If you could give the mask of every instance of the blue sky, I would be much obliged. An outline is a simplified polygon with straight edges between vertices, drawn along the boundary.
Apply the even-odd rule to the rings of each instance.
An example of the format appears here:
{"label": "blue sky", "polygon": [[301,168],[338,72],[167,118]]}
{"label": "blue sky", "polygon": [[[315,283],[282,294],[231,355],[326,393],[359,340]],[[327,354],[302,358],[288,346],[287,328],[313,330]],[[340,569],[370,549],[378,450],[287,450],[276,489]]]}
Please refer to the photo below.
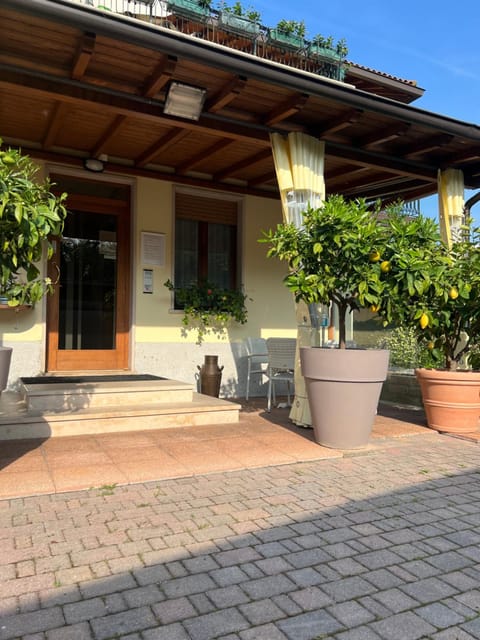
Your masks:
{"label": "blue sky", "polygon": [[[348,60],[406,79],[413,80],[426,91],[424,96],[413,103],[417,107],[480,125],[480,0],[462,0],[449,6],[440,0],[404,0],[398,3],[387,0],[342,1],[300,0],[294,3],[283,0],[254,0],[243,4],[254,6],[262,15],[262,23],[273,27],[280,19],[305,20],[307,28],[307,38],[319,33],[325,36],[331,35],[336,39],[345,38],[349,49]],[[435,196],[422,202],[422,210],[427,215],[437,216],[437,200]],[[480,203],[471,210],[480,225]],[[465,190],[466,199],[476,192]]]}

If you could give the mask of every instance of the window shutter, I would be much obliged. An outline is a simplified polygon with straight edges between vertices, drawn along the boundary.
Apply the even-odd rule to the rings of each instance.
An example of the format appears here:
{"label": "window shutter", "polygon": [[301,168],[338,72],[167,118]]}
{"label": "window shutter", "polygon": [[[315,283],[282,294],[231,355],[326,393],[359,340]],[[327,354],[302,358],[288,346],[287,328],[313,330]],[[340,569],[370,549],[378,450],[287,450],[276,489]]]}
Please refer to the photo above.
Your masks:
{"label": "window shutter", "polygon": [[177,192],[175,199],[175,207],[176,217],[205,222],[223,224],[237,226],[238,206],[237,202],[229,200],[224,200]]}

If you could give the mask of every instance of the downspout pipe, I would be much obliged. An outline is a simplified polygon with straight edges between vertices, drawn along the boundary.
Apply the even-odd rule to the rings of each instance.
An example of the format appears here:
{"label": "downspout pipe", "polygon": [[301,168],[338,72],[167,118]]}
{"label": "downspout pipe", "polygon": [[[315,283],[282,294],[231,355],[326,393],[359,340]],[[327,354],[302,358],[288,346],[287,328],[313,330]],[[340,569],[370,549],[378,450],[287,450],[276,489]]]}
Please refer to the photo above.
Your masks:
{"label": "downspout pipe", "polygon": [[340,103],[380,114],[457,136],[480,142],[480,126],[464,122],[407,105],[382,97],[373,95],[345,84],[271,62],[231,49],[140,21],[134,24],[131,20],[110,12],[96,11],[87,6],[58,0],[2,0],[2,7],[7,8],[72,26],[76,28],[129,42],[156,51],[189,59],[236,74],[285,87],[294,91],[332,100]]}

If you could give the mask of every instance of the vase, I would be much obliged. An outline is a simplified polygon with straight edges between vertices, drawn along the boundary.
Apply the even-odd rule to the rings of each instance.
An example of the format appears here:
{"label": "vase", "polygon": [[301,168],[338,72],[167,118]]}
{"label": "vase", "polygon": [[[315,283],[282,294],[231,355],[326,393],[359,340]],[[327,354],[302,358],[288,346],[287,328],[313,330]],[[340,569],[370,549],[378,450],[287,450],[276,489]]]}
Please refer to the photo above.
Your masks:
{"label": "vase", "polygon": [[336,449],[358,449],[367,446],[373,425],[383,383],[387,376],[389,356],[389,350],[335,349],[316,347],[300,347],[302,373],[304,377],[311,414],[315,440],[318,444]]}
{"label": "vase", "polygon": [[220,388],[223,366],[219,367],[218,364],[218,356],[214,355],[206,355],[202,366],[197,366],[200,372],[200,393],[214,397],[219,397]]}
{"label": "vase", "polygon": [[415,372],[420,385],[425,412],[428,426],[440,432],[459,434],[473,433],[478,431],[480,412],[480,372],[463,370],[459,371],[452,371],[420,368]]}

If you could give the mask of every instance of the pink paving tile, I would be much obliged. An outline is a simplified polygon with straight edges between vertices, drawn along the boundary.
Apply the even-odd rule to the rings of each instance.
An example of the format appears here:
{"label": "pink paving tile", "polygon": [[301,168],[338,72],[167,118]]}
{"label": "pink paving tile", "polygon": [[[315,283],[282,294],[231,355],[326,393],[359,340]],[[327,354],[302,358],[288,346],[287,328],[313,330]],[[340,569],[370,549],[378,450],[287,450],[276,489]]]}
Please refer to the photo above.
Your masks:
{"label": "pink paving tile", "polygon": [[107,448],[104,453],[108,456],[109,460],[115,463],[137,461],[140,463],[151,460],[157,460],[161,452],[161,447],[156,443],[152,443],[147,446],[133,446],[129,448]]}
{"label": "pink paving tile", "polygon": [[149,446],[155,441],[150,432],[140,431],[141,432],[135,431],[131,432],[114,433],[104,434],[98,434],[94,436],[97,443],[103,450],[116,449],[128,449],[137,446]]}
{"label": "pink paving tile", "polygon": [[260,442],[264,445],[269,445],[294,457],[296,461],[324,459],[337,457],[341,457],[342,453],[337,450],[325,447],[309,440],[297,436],[278,438],[270,434],[253,437],[255,442]]}
{"label": "pink paving tile", "polygon": [[100,449],[94,437],[81,435],[81,436],[52,437],[43,442],[41,447],[44,451],[53,452],[72,452],[97,451]]}
{"label": "pink paving tile", "polygon": [[20,473],[0,473],[0,498],[11,498],[29,495],[36,495],[55,492],[55,486],[49,473],[45,471],[23,471]]}
{"label": "pink paving tile", "polygon": [[99,487],[108,484],[123,484],[127,482],[127,478],[118,467],[112,464],[107,465],[75,467],[53,469],[51,473],[53,479],[55,490],[58,492],[73,491],[81,489],[88,489],[94,487]]}
{"label": "pink paving tile", "polygon": [[81,450],[75,453],[73,460],[72,457],[72,452],[68,451],[58,452],[54,452],[50,451],[46,452],[46,458],[48,466],[51,470],[70,468],[73,466],[77,468],[85,466],[102,465],[107,465],[112,464],[112,458],[106,453],[98,450],[88,451]]}
{"label": "pink paving tile", "polygon": [[48,471],[48,469],[45,458],[40,450],[37,452],[32,452],[24,454],[18,457],[14,457],[8,458],[4,457],[0,458],[0,470],[3,473],[13,473],[27,471]]}
{"label": "pink paving tile", "polygon": [[168,478],[192,476],[192,470],[183,465],[177,460],[173,460],[169,463],[150,460],[128,462],[126,461],[118,463],[118,469],[125,475],[129,482],[143,482],[163,479]]}

